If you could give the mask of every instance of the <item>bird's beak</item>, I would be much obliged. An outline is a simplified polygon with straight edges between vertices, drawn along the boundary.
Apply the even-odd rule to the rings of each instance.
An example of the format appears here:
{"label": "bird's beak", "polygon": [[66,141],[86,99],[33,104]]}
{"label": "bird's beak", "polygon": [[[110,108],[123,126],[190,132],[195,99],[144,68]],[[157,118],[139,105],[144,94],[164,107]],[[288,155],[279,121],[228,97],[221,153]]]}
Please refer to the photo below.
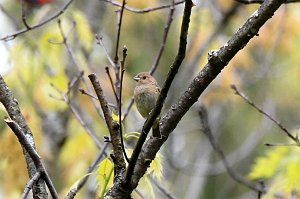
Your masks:
{"label": "bird's beak", "polygon": [[136,81],[139,81],[140,79],[141,78],[137,75],[132,78]]}

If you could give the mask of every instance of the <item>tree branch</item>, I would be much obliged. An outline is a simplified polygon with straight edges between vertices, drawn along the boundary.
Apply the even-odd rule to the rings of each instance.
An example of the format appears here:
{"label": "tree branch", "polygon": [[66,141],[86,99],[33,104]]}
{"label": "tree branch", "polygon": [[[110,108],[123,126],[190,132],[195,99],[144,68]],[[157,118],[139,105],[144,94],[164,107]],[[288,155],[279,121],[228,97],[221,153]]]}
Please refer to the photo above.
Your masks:
{"label": "tree branch", "polygon": [[235,92],[235,94],[239,96],[243,99],[251,106],[257,110],[259,112],[264,115],[268,118],[280,128],[290,139],[294,141],[297,146],[300,146],[300,142],[298,137],[293,135],[291,132],[278,121],[275,119],[270,115],[264,111],[259,107],[251,100],[245,95],[239,91],[235,85],[231,85],[231,87]]}
{"label": "tree branch", "polygon": [[118,102],[118,107],[119,123],[120,127],[119,128],[121,143],[122,148],[124,156],[127,162],[128,163],[129,163],[129,159],[126,152],[125,147],[124,141],[123,139],[122,120],[122,99],[123,81],[125,69],[125,62],[127,55],[127,49],[125,45],[123,48],[123,54],[121,62],[121,66],[120,83],[119,95]]}
{"label": "tree branch", "polygon": [[8,41],[11,40],[15,39],[18,36],[27,32],[31,30],[36,29],[50,22],[58,17],[63,14],[70,5],[74,0],[69,0],[59,11],[52,16],[45,20],[35,25],[31,26],[30,26],[26,23],[26,19],[25,18],[25,23],[23,18],[24,25],[25,24],[26,24],[26,28],[25,28],[7,36],[0,38],[0,40]]}
{"label": "tree branch", "polygon": [[102,109],[107,126],[111,137],[111,139],[113,150],[113,158],[116,168],[116,175],[121,175],[124,170],[126,165],[124,160],[121,142],[121,139],[119,135],[119,129],[120,127],[118,123],[112,119],[111,111],[110,110],[108,106],[108,104],[104,96],[103,90],[98,79],[95,74],[91,74],[87,77],[89,77],[99,101]]}
{"label": "tree branch", "polygon": [[159,64],[160,59],[163,53],[166,43],[169,32],[173,19],[173,17],[175,9],[175,1],[173,0],[171,0],[171,5],[169,14],[167,22],[164,29],[164,33],[162,38],[163,38],[161,42],[160,47],[158,51],[158,53],[154,62],[152,65],[151,70],[150,68],[149,72],[152,76],[153,74],[156,70]]}
{"label": "tree branch", "polygon": [[30,179],[26,185],[21,197],[21,199],[26,199],[28,195],[30,190],[31,190],[33,186],[40,178],[42,174],[39,170],[38,173],[37,171],[31,179]]}
{"label": "tree branch", "polygon": [[[199,97],[203,92],[229,62],[240,50],[246,46],[250,39],[257,35],[259,29],[263,26],[265,22],[273,16],[275,12],[286,0],[278,0],[274,1],[270,0],[266,0],[259,8],[232,37],[227,43],[218,50],[209,53],[208,63],[204,67],[193,80],[186,91],[182,95],[178,101],[170,108],[160,121],[160,131],[164,138],[160,140],[156,138],[150,137],[144,145],[138,158],[132,178],[132,186],[137,186],[139,179],[143,176],[146,171],[147,167],[154,158],[160,148],[167,139],[169,135],[176,127],[179,122],[192,105],[197,101]],[[149,162],[146,164],[145,160]]]}
{"label": "tree branch", "polygon": [[[27,151],[31,158],[37,170],[37,172],[42,172],[43,179],[44,179],[48,187],[53,199],[58,199],[58,195],[54,186],[42,162],[40,157],[34,148],[30,143],[27,138],[25,133],[17,123],[9,118],[7,118],[4,120],[6,123],[12,130],[14,132],[23,148]],[[36,177],[35,173],[32,178],[36,178]]]}
{"label": "tree branch", "polygon": [[206,135],[212,147],[222,161],[226,169],[228,174],[230,175],[232,179],[239,183],[244,185],[253,190],[259,193],[263,193],[265,192],[264,188],[260,185],[248,180],[239,174],[231,168],[229,163],[223,151],[217,142],[211,131],[211,129],[209,125],[208,117],[206,108],[202,105],[201,105],[197,108],[200,119],[202,132]]}
{"label": "tree branch", "polygon": [[[32,133],[24,118],[18,105],[18,101],[13,97],[12,93],[6,84],[4,80],[0,74],[0,101],[4,106],[10,118],[14,121],[15,121],[25,134],[25,135],[28,139],[31,146],[35,148],[34,139]],[[34,185],[33,190],[34,199],[35,198],[44,198],[44,199],[48,198],[48,196],[46,188],[43,180],[41,179]],[[32,178],[35,174],[37,172],[36,168],[32,159],[25,149],[23,147],[23,153],[24,153],[27,165],[29,177]]]}
{"label": "tree branch", "polygon": [[[170,6],[170,10],[167,22],[166,23],[164,30],[163,38],[161,42],[160,47],[158,51],[158,53],[153,63],[149,72],[151,75],[155,72],[159,64],[159,62],[164,51],[167,40],[167,39],[169,32],[173,19],[173,17],[175,9],[175,4],[174,0],[171,0],[172,6]],[[134,97],[132,97],[128,106],[124,114],[124,120],[125,120],[129,113],[134,102]]]}
{"label": "tree branch", "polygon": [[[164,5],[151,8],[139,9],[130,7],[126,5],[125,6],[124,8],[129,11],[132,12],[140,14],[146,13],[159,10],[161,9],[165,9],[173,6],[173,2],[172,4]],[[121,5],[119,2],[111,0],[101,0],[109,3],[110,3],[115,6],[120,7],[122,7],[122,3]],[[175,5],[177,5],[181,4],[185,2],[185,0],[180,0],[182,1],[175,2]]]}
{"label": "tree branch", "polygon": [[[191,13],[192,8],[194,5],[191,0],[186,0],[182,22],[179,46],[177,55],[173,63],[170,67],[170,70],[167,76],[167,78],[163,86],[155,107],[151,112],[149,117],[144,124],[142,132],[139,138],[132,155],[130,161],[129,165],[126,172],[125,183],[127,185],[134,184],[134,188],[137,184],[137,182],[132,183],[131,180],[135,166],[136,166],[136,162],[141,151],[142,147],[153,124],[157,117],[159,116],[168,92],[174,79],[185,56],[187,42],[187,38],[188,32]],[[143,165],[149,166],[152,160],[151,158],[149,163],[148,159],[143,159]],[[163,140],[166,138],[163,134],[163,138],[155,138],[159,140]]]}

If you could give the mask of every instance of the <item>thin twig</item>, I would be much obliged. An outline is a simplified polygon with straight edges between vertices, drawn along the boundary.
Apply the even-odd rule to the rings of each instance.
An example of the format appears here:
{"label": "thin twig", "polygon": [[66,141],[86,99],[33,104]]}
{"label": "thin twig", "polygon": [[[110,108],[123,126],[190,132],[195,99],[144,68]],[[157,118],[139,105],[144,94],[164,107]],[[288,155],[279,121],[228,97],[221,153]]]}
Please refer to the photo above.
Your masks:
{"label": "thin twig", "polygon": [[264,111],[259,107],[252,101],[246,96],[238,90],[236,86],[233,84],[232,83],[231,87],[235,92],[235,94],[239,96],[243,99],[250,105],[258,111],[267,117],[279,127],[286,135],[290,138],[299,146],[300,146],[300,144],[299,140],[297,136],[293,136],[282,124],[267,113]]}
{"label": "thin twig", "polygon": [[[82,93],[80,94],[86,95],[96,100],[98,100],[98,98],[94,95],[90,93],[89,93],[85,90],[82,88],[77,89]],[[108,105],[113,108],[116,109],[117,109],[117,106],[114,104],[108,102]]]}
{"label": "thin twig", "polygon": [[[265,192],[263,191],[258,191],[258,199],[262,199],[261,198]],[[263,190],[265,189],[265,184],[263,180],[259,181],[260,186],[264,189]]]}
{"label": "thin twig", "polygon": [[123,119],[124,121],[127,117],[131,109],[134,102],[134,97],[132,96],[129,104],[124,114],[124,119]]}
{"label": "thin twig", "polygon": [[32,188],[35,183],[39,180],[42,174],[41,171],[37,171],[34,175],[28,182],[26,185],[21,197],[21,199],[26,199],[29,193],[29,192]]}
{"label": "thin twig", "polygon": [[118,102],[119,126],[120,124],[119,130],[120,134],[121,144],[125,159],[129,164],[129,159],[126,153],[125,146],[123,138],[122,121],[122,94],[123,84],[123,80],[125,69],[125,62],[127,55],[127,49],[125,45],[123,48],[123,57],[121,63],[121,74],[120,81],[119,98]]}
{"label": "thin twig", "polygon": [[116,102],[120,101],[119,100],[119,98],[116,92],[114,84],[112,78],[110,74],[109,67],[105,67],[106,72],[109,78],[111,86],[112,86],[113,92],[114,93]]}
{"label": "thin twig", "polygon": [[65,93],[63,93],[58,90],[56,91],[59,92],[63,97],[63,99],[68,106],[75,117],[79,122],[84,129],[85,129],[88,134],[92,139],[95,143],[96,145],[99,149],[103,148],[103,146],[100,140],[94,131],[93,131],[89,128],[87,124],[83,119],[80,114],[71,102],[69,95],[70,92],[75,84],[81,79],[82,79],[83,73],[84,72],[82,72],[72,79],[69,84],[68,89]]}
{"label": "thin twig", "polygon": [[114,68],[114,64],[115,65],[113,60],[112,59],[109,55],[107,49],[106,49],[104,44],[102,40],[102,36],[99,36],[97,33],[95,37],[96,38],[97,44],[101,46],[104,50],[105,53],[108,60],[112,67],[113,66]]}
{"label": "thin twig", "polygon": [[91,74],[87,77],[89,77],[94,89],[100,103],[109,132],[110,133],[112,146],[113,148],[114,162],[116,165],[116,175],[119,175],[124,170],[126,165],[123,157],[123,153],[121,143],[121,139],[118,131],[120,127],[118,123],[113,120],[112,117],[111,112],[109,108],[103,92],[103,90],[98,79],[95,74]]}
{"label": "thin twig", "polygon": [[[61,24],[61,20],[58,20],[58,24],[59,30],[63,40],[62,43],[65,47],[72,61],[76,67],[78,71],[78,72],[82,71],[82,67],[83,68],[77,60],[73,52],[73,51],[68,42],[68,39],[66,35],[70,34],[71,30],[73,30],[75,26],[75,23],[73,23],[73,25],[69,31],[69,33],[67,34],[65,34],[62,28]],[[99,105],[97,101],[97,99],[91,98],[94,106],[96,110],[98,115],[102,118],[103,118],[103,116]],[[90,85],[91,84],[88,84],[86,77],[82,76],[82,78],[81,78],[88,91],[88,93],[92,93],[92,89]]]}
{"label": "thin twig", "polygon": [[223,151],[217,142],[211,131],[208,120],[207,112],[206,108],[202,105],[201,104],[198,108],[198,112],[200,119],[202,131],[207,137],[212,147],[222,161],[227,171],[231,178],[237,182],[242,184],[255,191],[261,193],[265,192],[260,184],[257,184],[250,181],[240,175],[230,167],[230,165]]}
{"label": "thin twig", "polygon": [[[159,10],[169,8],[173,6],[173,4],[167,4],[169,5],[164,5],[150,8],[140,9],[135,8],[127,6],[128,5],[125,5],[125,9],[131,12],[142,14],[144,13],[148,13],[150,12]],[[115,6],[120,7],[123,5],[119,3],[119,2],[111,0],[101,0],[104,1],[108,3],[110,3]],[[182,1],[175,2],[174,6],[175,5],[177,5],[181,4],[185,2],[185,0],[180,0]]]}
{"label": "thin twig", "polygon": [[166,43],[169,32],[173,19],[173,17],[175,9],[175,1],[173,0],[171,0],[171,5],[169,14],[167,22],[164,29],[164,32],[163,36],[158,53],[150,70],[149,71],[150,74],[152,75],[156,70],[158,66],[162,55],[165,48]]}
{"label": "thin twig", "polygon": [[[25,118],[22,113],[19,107],[18,101],[14,97],[10,89],[9,89],[1,75],[0,76],[0,102],[2,103],[6,110],[10,118],[20,126],[25,134],[25,135],[32,147],[36,147],[35,146],[33,135],[31,130],[27,124]],[[33,192],[33,196],[35,197],[39,197],[43,198],[48,196],[48,195],[45,184],[43,179],[40,179],[34,186]],[[29,154],[23,146],[23,153],[25,157],[29,175],[30,179],[37,172],[37,168],[35,166],[31,156]]]}
{"label": "thin twig", "polygon": [[[255,14],[251,15],[241,27],[234,34],[220,49],[209,52],[208,62],[192,81],[180,97],[177,102],[172,105],[166,112],[159,122],[159,126],[163,139],[160,140],[154,137],[150,137],[145,144],[143,144],[142,148],[132,175],[132,179],[130,183],[131,187],[135,188],[141,178],[145,173],[149,162],[155,158],[155,156],[165,142],[168,137],[174,130],[182,118],[192,106],[199,98],[203,92],[221,72],[230,61],[254,36],[258,34],[259,29],[272,17],[277,10],[286,0],[279,0],[273,1],[265,1],[257,10]],[[112,189],[113,191],[117,191],[117,189]],[[190,2],[187,0],[186,5]],[[184,37],[180,38],[184,40]],[[121,196],[120,190],[119,192]]]}
{"label": "thin twig", "polygon": [[[130,183],[134,169],[136,165],[136,162],[141,151],[142,147],[153,124],[157,117],[159,116],[169,90],[174,79],[185,56],[187,42],[187,38],[189,26],[192,7],[195,6],[191,0],[187,0],[185,4],[184,13],[182,21],[179,46],[178,52],[174,61],[171,67],[163,86],[155,107],[151,112],[149,117],[146,121],[143,127],[142,132],[133,151],[126,173],[125,182],[127,185]],[[166,138],[163,134],[161,138],[156,138],[163,140]]]}
{"label": "thin twig", "polygon": [[[175,4],[174,0],[171,0],[172,4],[171,4],[169,16],[166,24],[164,30],[163,38],[161,43],[160,46],[158,53],[150,70],[149,71],[150,74],[152,75],[156,70],[158,66],[162,55],[165,48],[166,43],[168,35],[173,19],[173,17],[175,9]],[[122,120],[125,120],[129,113],[134,102],[134,97],[132,97],[128,106],[126,110],[124,115],[124,119]]]}
{"label": "thin twig", "polygon": [[116,93],[119,93],[120,87],[120,66],[118,52],[119,54],[119,46],[121,34],[122,22],[123,18],[124,8],[126,4],[126,0],[123,0],[122,4],[121,9],[116,11],[117,15],[117,33],[115,49],[115,54],[113,62],[114,62],[114,65],[113,65],[115,72],[116,82],[115,80]]}
{"label": "thin twig", "polygon": [[86,95],[94,99],[98,100],[98,98],[92,94],[87,92],[87,91],[82,88],[77,89],[82,93],[80,94]]}
{"label": "thin twig", "polygon": [[10,127],[17,137],[20,143],[25,149],[28,153],[32,159],[38,171],[41,171],[44,179],[48,187],[50,192],[53,199],[58,199],[58,194],[43,164],[39,155],[30,143],[28,142],[24,132],[23,131],[17,123],[9,118],[7,118],[4,120],[9,127]]}
{"label": "thin twig", "polygon": [[25,5],[24,0],[21,0],[21,10],[22,20],[25,27],[29,30],[32,28],[28,25],[26,18]]}
{"label": "thin twig", "polygon": [[[240,4],[236,3],[234,3],[230,8],[225,11],[220,21],[216,22],[218,23],[213,31],[207,38],[204,42],[201,43],[201,46],[197,47],[197,49],[198,49],[196,53],[188,62],[186,66],[187,70],[183,72],[185,72],[183,76],[190,76],[186,74],[193,74],[196,72],[194,71],[198,66],[199,61],[207,51],[207,49],[218,35],[226,28],[233,17],[238,11],[241,6]],[[196,47],[193,45],[192,45],[192,46]],[[196,39],[197,40],[198,36]]]}
{"label": "thin twig", "polygon": [[71,4],[74,0],[69,0],[59,11],[52,16],[45,20],[37,24],[30,27],[31,28],[26,28],[18,31],[14,33],[4,37],[0,38],[0,40],[8,41],[11,40],[15,39],[18,36],[31,30],[36,29],[52,21],[64,13],[66,10]]}

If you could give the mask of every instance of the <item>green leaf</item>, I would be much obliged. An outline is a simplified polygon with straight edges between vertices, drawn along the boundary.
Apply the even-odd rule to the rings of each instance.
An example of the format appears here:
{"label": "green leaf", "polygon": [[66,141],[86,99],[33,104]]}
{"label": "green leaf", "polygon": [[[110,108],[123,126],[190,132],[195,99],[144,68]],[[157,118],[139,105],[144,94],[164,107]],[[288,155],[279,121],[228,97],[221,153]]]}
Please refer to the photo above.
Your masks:
{"label": "green leaf", "polygon": [[113,169],[114,171],[113,163],[108,159],[110,158],[106,158],[100,163],[98,168],[97,171],[97,175],[98,185],[100,189],[99,192],[99,198],[103,198],[103,197],[110,187],[112,186],[113,182]]}

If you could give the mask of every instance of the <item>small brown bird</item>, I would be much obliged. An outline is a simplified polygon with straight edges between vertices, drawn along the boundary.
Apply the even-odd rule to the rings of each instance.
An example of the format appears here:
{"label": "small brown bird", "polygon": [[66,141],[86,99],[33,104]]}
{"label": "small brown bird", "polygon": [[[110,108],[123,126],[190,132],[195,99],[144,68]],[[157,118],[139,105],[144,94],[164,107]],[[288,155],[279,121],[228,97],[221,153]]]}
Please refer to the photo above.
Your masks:
{"label": "small brown bird", "polygon": [[[136,105],[137,108],[139,112],[145,119],[149,117],[150,112],[154,109],[157,100],[160,93],[160,88],[157,83],[157,82],[153,76],[152,76],[147,72],[142,72],[138,74],[133,78],[137,82],[136,86],[134,90],[134,98]],[[158,122],[158,118],[154,123],[152,127],[153,131],[153,136],[156,137],[161,137],[159,130]]]}

